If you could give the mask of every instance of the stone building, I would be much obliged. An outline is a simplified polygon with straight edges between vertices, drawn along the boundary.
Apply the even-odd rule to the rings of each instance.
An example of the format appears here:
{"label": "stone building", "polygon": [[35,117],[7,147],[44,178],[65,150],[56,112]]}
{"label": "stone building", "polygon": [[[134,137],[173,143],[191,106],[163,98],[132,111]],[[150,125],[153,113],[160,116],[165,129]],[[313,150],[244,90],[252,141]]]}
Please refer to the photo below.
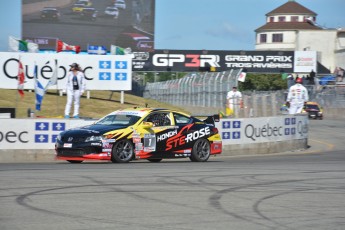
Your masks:
{"label": "stone building", "polygon": [[317,51],[317,58],[319,63],[318,68],[318,73],[334,72],[335,67],[341,67],[345,69],[345,28],[324,28],[317,23],[317,13],[305,7],[293,0],[289,0],[289,1],[268,13],[266,15],[266,24],[256,29],[256,39],[255,50],[271,50],[294,51]]}

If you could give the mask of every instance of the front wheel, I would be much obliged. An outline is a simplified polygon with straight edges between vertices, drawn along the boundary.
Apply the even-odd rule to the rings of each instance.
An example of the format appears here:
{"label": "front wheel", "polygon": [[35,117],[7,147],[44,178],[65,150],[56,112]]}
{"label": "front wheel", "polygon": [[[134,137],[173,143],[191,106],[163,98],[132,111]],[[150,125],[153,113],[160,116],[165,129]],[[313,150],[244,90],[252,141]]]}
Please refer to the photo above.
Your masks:
{"label": "front wheel", "polygon": [[127,140],[122,140],[120,141],[115,143],[113,147],[112,152],[111,161],[114,163],[126,163],[130,161],[133,157],[134,155],[134,148],[131,142]]}
{"label": "front wheel", "polygon": [[200,139],[196,141],[193,147],[191,157],[190,155],[190,160],[193,162],[203,162],[207,161],[210,156],[210,144],[208,140],[204,139]]}

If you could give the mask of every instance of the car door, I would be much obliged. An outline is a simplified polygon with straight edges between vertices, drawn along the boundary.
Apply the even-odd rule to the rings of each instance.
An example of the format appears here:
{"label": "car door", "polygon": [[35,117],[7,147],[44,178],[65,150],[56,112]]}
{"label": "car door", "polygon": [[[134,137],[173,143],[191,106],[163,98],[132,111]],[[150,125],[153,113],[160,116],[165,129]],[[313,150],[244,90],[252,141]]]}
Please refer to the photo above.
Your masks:
{"label": "car door", "polygon": [[166,143],[167,139],[174,136],[178,133],[177,128],[174,124],[171,112],[167,111],[159,111],[149,114],[142,122],[150,122],[154,125],[151,128],[141,129],[140,134],[142,146],[142,151],[146,153],[150,153],[153,158],[167,158],[171,157],[166,150]]}

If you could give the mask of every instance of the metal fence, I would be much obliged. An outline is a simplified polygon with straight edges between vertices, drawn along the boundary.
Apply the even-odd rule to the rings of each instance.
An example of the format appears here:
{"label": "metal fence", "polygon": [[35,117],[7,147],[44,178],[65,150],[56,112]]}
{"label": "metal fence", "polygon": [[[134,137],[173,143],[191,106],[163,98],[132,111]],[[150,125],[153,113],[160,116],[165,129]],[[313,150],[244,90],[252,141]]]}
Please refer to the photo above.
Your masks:
{"label": "metal fence", "polygon": [[147,83],[144,90],[144,98],[151,98],[163,102],[179,106],[223,107],[226,101],[226,94],[233,86],[237,86],[237,78],[241,71],[241,69],[235,70],[220,72],[191,73],[180,79],[153,83]]}
{"label": "metal fence", "polygon": [[[237,86],[237,79],[242,70],[238,69],[224,72],[219,72],[191,73],[180,79],[161,82],[149,83],[145,86],[143,94],[144,98],[149,98],[174,105],[182,107],[193,114],[209,114],[221,112],[225,112],[227,92],[231,90],[233,86]],[[274,116],[282,114],[281,107],[286,102],[287,90],[280,90],[278,91],[248,91],[242,92],[243,98],[243,107],[238,111],[234,111],[234,117],[251,117]],[[307,85],[310,101],[315,101],[325,108],[345,108],[345,85],[320,86],[317,82],[315,85]]]}

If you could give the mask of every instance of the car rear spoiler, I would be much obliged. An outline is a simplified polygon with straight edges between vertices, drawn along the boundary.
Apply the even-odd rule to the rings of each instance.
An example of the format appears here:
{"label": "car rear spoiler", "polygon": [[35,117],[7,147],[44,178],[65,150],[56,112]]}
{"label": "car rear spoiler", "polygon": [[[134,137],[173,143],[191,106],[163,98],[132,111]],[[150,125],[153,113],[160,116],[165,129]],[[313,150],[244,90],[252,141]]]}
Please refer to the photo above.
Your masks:
{"label": "car rear spoiler", "polygon": [[210,124],[214,126],[215,126],[215,122],[219,122],[220,121],[220,117],[219,114],[215,114],[213,115],[192,115],[195,117],[202,118],[206,118],[204,119],[200,119],[203,120],[206,124]]}

